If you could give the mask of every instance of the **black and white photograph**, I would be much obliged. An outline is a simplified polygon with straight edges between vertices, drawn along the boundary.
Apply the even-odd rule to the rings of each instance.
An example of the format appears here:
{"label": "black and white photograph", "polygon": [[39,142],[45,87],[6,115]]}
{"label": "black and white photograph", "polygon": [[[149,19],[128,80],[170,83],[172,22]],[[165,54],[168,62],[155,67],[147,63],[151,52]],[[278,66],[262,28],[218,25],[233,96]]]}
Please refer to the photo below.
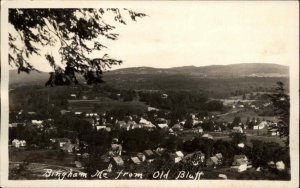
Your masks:
{"label": "black and white photograph", "polygon": [[148,187],[206,187],[210,185],[214,187],[299,187],[299,5],[297,1],[114,1],[67,1],[8,1],[1,3],[1,173],[1,186],[7,187],[64,186],[129,187],[133,186]]}

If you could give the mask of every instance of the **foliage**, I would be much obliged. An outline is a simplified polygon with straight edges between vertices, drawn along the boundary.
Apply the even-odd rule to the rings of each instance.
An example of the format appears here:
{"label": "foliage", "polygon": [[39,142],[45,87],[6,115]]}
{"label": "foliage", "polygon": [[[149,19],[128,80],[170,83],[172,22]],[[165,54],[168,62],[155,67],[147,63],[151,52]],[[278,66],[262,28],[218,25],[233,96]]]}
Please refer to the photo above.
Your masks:
{"label": "foliage", "polygon": [[[111,8],[103,9],[84,8],[82,9],[9,9],[9,23],[11,23],[17,32],[9,32],[9,64],[18,68],[19,72],[23,71],[28,73],[33,70],[36,70],[30,62],[31,55],[40,55],[41,48],[47,46],[53,46],[60,45],[58,52],[60,54],[63,67],[60,67],[51,54],[46,54],[45,58],[54,69],[46,85],[68,85],[72,83],[78,83],[76,76],[77,73],[83,75],[88,84],[99,83],[103,82],[101,76],[104,70],[113,66],[123,62],[112,58],[107,54],[95,58],[91,56],[92,53],[99,52],[106,47],[98,41],[104,38],[111,40],[117,40],[119,34],[113,32],[116,27],[104,21],[105,14],[113,13],[115,21],[122,24],[126,24],[125,20],[120,11],[126,11],[132,20],[136,21],[137,18],[147,16],[143,13],[139,13],[126,9]],[[20,41],[22,45],[16,45]]]}
{"label": "foliage", "polygon": [[282,121],[278,122],[278,123],[277,127],[281,137],[286,137],[287,139],[287,146],[289,143],[289,134],[290,124],[289,120],[290,116],[290,100],[289,95],[285,93],[284,84],[281,82],[277,82],[277,86],[275,89],[275,93],[274,93],[270,95],[269,96],[272,102],[274,109],[274,113],[280,117],[278,118]]}

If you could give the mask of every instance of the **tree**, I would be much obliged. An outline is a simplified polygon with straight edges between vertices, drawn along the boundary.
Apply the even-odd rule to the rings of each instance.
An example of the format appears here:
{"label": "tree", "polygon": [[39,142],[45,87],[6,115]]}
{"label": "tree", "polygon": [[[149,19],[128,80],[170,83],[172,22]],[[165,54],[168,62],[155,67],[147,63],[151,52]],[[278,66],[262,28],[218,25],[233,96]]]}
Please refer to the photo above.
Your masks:
{"label": "tree", "polygon": [[238,126],[241,122],[241,117],[239,116],[235,116],[233,122],[232,121],[232,126]]}
{"label": "tree", "polygon": [[288,96],[285,92],[284,85],[282,82],[277,82],[277,88],[276,86],[275,91],[273,94],[269,95],[270,100],[271,99],[274,109],[274,113],[279,116],[280,121],[281,120],[278,124],[278,127],[277,127],[281,137],[286,137],[287,143],[286,143],[288,146],[289,142],[289,128],[290,108],[290,101],[289,94]]}
{"label": "tree", "polygon": [[118,34],[112,31],[117,27],[106,23],[103,17],[111,12],[114,16],[114,20],[122,24],[126,24],[125,19],[120,12],[127,12],[132,20],[136,22],[136,18],[147,16],[143,13],[138,13],[127,9],[109,8],[105,9],[101,8],[97,9],[90,8],[72,9],[9,9],[9,23],[12,24],[15,30],[9,32],[9,64],[14,67],[18,68],[18,72],[24,71],[28,73],[34,70],[38,70],[29,62],[33,54],[40,55],[42,47],[55,46],[59,46],[58,51],[61,57],[61,66],[56,62],[54,56],[50,54],[45,54],[45,58],[54,70],[50,75],[49,81],[45,85],[68,85],[72,83],[78,83],[76,74],[83,75],[88,84],[101,83],[103,70],[123,62],[112,58],[106,53],[101,57],[92,57],[92,53],[98,52],[107,47],[99,42],[101,39],[118,40]]}

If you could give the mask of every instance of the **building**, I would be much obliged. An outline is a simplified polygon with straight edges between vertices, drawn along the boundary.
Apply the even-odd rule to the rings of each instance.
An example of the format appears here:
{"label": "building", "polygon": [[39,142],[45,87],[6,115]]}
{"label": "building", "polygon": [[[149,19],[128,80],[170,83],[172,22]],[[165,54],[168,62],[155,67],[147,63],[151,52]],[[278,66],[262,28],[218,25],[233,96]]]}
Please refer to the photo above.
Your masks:
{"label": "building", "polygon": [[207,134],[203,134],[202,137],[205,138],[209,139],[213,139],[213,136],[209,134],[205,133]]}
{"label": "building", "polygon": [[24,140],[14,139],[12,142],[12,146],[16,147],[14,148],[25,147],[26,145],[26,141]]}
{"label": "building", "polygon": [[270,129],[268,132],[269,135],[272,136],[279,136],[280,135],[280,131],[279,133],[278,129],[274,128],[275,129]]}
{"label": "building", "polygon": [[52,141],[57,142],[60,148],[61,148],[67,143],[71,143],[71,140],[67,138],[60,138],[56,139],[49,139]]}
{"label": "building", "polygon": [[165,123],[160,123],[162,124],[157,124],[159,128],[163,129],[164,128],[168,128],[168,125]]}
{"label": "building", "polygon": [[243,133],[243,130],[241,126],[236,126],[234,127],[233,128],[233,132],[238,133]]}
{"label": "building", "polygon": [[141,162],[144,162],[146,160],[146,156],[142,153],[137,153],[137,156]]}
{"label": "building", "polygon": [[182,159],[182,157],[180,157],[175,153],[168,153],[168,155],[171,161],[175,163],[177,163],[181,161]]}
{"label": "building", "polygon": [[231,169],[236,171],[239,172],[243,172],[243,171],[247,170],[248,162],[248,158],[244,155],[235,155],[234,158],[231,168]]}
{"label": "building", "polygon": [[115,156],[117,157],[112,157],[112,161],[111,159],[112,165],[120,166],[123,166],[124,165],[124,161],[123,160],[120,156]]}
{"label": "building", "polygon": [[139,158],[137,157],[131,157],[130,160],[133,164],[141,164],[141,162]]}
{"label": "building", "polygon": [[159,111],[159,109],[152,107],[148,107],[147,110],[150,111]]}
{"label": "building", "polygon": [[151,150],[146,150],[143,152],[147,160],[150,160],[155,158],[155,155],[153,151]]}

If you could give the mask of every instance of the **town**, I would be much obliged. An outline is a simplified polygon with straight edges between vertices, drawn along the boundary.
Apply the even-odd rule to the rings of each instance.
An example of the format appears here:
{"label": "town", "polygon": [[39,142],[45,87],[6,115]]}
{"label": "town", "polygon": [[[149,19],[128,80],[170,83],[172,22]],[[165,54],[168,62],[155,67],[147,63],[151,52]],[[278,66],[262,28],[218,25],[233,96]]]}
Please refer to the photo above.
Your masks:
{"label": "town", "polygon": [[[34,179],[44,179],[42,169],[53,169],[72,170],[79,173],[87,173],[89,179],[99,178],[95,173],[99,169],[105,169],[109,173],[107,178],[112,179],[116,177],[120,179],[155,179],[154,175],[157,170],[169,172],[167,179],[190,179],[192,175],[201,172],[201,179],[270,179],[274,178],[289,179],[290,174],[289,159],[289,153],[284,149],[287,143],[285,139],[280,137],[279,128],[283,122],[272,112],[272,102],[266,97],[269,92],[262,92],[238,93],[234,96],[227,99],[208,99],[202,93],[174,91],[130,90],[116,89],[107,85],[93,86],[84,84],[53,88],[48,88],[37,86],[22,86],[10,90],[11,101],[9,130],[10,178],[23,177]],[[119,173],[124,171],[132,173],[131,177]],[[26,94],[26,99],[22,98],[24,90]],[[183,174],[187,172],[192,174]]]}

